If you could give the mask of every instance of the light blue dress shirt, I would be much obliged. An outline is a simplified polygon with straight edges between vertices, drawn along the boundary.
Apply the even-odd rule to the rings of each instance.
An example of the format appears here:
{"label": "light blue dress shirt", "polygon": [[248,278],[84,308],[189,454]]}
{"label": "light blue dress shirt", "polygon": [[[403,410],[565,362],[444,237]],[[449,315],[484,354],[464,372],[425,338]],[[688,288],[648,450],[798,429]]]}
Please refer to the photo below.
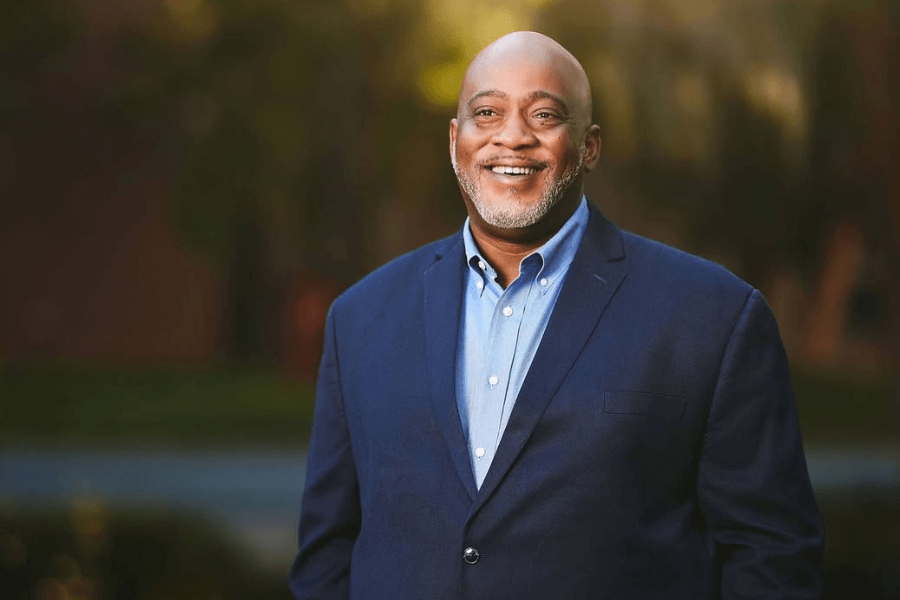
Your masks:
{"label": "light blue dress shirt", "polygon": [[468,441],[470,458],[477,487],[482,485],[507,424],[516,399],[543,335],[562,286],[563,281],[579,245],[588,222],[587,200],[583,197],[579,207],[559,231],[542,246],[521,260],[519,276],[505,290],[496,282],[497,272],[480,254],[471,233],[469,221],[464,224],[463,233],[467,263],[457,357],[457,401],[461,422]]}

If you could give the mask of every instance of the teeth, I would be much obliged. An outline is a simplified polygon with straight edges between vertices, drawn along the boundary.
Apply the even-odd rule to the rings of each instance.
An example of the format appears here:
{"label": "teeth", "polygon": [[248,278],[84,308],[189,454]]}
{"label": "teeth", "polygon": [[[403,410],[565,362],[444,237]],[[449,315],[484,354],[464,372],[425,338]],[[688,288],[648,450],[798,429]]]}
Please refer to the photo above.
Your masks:
{"label": "teeth", "polygon": [[495,173],[509,175],[531,175],[537,173],[538,169],[529,167],[521,167],[499,166],[494,166],[490,169]]}

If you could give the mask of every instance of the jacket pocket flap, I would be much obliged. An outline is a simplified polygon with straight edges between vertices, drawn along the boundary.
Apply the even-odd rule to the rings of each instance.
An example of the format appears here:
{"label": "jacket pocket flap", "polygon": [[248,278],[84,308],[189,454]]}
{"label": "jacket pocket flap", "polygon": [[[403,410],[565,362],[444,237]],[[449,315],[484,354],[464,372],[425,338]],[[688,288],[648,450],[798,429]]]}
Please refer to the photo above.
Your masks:
{"label": "jacket pocket flap", "polygon": [[686,399],[678,396],[641,392],[620,391],[607,391],[604,397],[604,412],[614,414],[623,414],[657,416],[674,420],[681,420],[686,404]]}

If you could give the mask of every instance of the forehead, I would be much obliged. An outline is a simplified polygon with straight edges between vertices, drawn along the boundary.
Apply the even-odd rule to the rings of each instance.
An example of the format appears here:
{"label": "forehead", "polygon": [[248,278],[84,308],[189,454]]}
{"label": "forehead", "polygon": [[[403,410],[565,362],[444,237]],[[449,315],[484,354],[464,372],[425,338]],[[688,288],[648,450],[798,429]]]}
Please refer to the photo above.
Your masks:
{"label": "forehead", "polygon": [[490,92],[516,99],[529,99],[540,97],[542,92],[558,97],[567,104],[572,104],[575,98],[575,91],[569,67],[562,57],[555,57],[545,52],[520,51],[513,53],[507,53],[484,57],[472,65],[467,73],[461,89],[460,102],[466,103],[475,96]]}

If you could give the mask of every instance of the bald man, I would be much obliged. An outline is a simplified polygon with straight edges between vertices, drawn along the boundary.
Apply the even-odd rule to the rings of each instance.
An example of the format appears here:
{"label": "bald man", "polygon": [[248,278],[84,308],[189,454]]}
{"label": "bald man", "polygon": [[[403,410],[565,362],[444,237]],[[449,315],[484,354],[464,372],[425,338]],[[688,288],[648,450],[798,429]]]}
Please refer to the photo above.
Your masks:
{"label": "bald man", "polygon": [[584,198],[582,178],[600,159],[600,130],[591,120],[591,87],[578,61],[555,41],[536,33],[522,32],[502,37],[478,54],[463,77],[456,117],[450,123],[450,157],[469,216],[459,233],[393,260],[338,297],[329,313],[299,530],[300,549],[290,577],[296,599],[378,599],[393,600],[817,598],[821,594],[823,528],[809,482],[785,355],[774,318],[758,292],[719,266],[615,228]]}

